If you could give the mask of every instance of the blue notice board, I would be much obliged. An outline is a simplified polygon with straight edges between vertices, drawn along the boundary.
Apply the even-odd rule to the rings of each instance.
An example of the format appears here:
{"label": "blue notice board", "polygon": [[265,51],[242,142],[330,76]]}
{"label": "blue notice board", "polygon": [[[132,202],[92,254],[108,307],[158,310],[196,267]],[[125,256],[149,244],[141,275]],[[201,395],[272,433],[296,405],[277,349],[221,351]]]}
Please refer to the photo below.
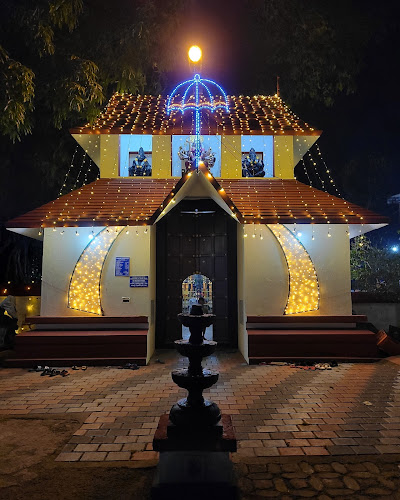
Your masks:
{"label": "blue notice board", "polygon": [[148,287],[148,276],[130,276],[130,287]]}
{"label": "blue notice board", "polygon": [[129,276],[130,258],[128,257],[116,257],[115,266],[115,276]]}

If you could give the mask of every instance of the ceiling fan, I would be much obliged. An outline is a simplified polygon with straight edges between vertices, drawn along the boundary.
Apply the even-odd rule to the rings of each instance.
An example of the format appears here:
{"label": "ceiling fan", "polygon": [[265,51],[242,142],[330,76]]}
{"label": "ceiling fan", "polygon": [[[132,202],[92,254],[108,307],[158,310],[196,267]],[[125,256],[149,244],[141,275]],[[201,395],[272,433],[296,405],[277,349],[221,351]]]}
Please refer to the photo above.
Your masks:
{"label": "ceiling fan", "polygon": [[212,210],[200,210],[196,209],[193,211],[185,211],[181,210],[181,213],[184,214],[192,214],[196,215],[211,214],[216,212]]}

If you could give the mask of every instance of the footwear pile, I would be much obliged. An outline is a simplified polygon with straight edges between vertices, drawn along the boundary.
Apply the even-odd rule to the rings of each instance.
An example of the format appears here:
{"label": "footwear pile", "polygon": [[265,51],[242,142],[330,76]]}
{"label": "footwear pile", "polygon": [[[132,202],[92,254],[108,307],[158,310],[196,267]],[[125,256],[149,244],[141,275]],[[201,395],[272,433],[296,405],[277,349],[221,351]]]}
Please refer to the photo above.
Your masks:
{"label": "footwear pile", "polygon": [[138,370],[139,368],[139,366],[135,363],[129,363],[129,362],[124,365],[119,367],[119,369],[123,369]]}
{"label": "footwear pile", "polygon": [[39,365],[34,368],[29,370],[29,372],[40,372],[40,376],[48,376],[53,377],[59,375],[63,377],[68,376],[69,372],[65,369],[61,369],[51,368],[47,366],[41,366]]}
{"label": "footwear pile", "polygon": [[306,370],[330,370],[333,368],[338,366],[338,363],[335,361],[324,362],[302,361],[295,362],[275,361],[269,362],[260,362],[259,365],[285,366],[289,366],[292,368],[298,368]]}

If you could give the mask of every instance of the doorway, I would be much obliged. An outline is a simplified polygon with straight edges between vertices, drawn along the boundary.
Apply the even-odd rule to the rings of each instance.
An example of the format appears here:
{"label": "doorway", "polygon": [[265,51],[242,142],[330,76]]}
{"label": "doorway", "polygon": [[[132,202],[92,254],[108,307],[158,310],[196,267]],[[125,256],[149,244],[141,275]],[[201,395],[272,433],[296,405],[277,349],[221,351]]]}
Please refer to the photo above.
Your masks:
{"label": "doorway", "polygon": [[[237,347],[237,222],[211,199],[184,199],[156,224],[156,348],[172,347],[174,340],[181,338],[182,330],[177,315],[187,307],[184,288],[189,285],[188,279],[192,280],[195,275],[206,277],[198,286],[205,287],[211,295],[212,313],[217,315],[213,325],[212,339],[223,345]],[[193,289],[195,295],[200,291]]]}
{"label": "doorway", "polygon": [[[192,305],[198,304],[200,298],[204,299],[203,311],[208,314],[212,314],[212,281],[207,277],[201,274],[194,274],[187,277],[182,283],[182,313],[190,314]],[[206,328],[205,335],[205,340],[213,340],[213,325]],[[189,338],[190,334],[188,327],[182,326],[182,338],[185,340]]]}

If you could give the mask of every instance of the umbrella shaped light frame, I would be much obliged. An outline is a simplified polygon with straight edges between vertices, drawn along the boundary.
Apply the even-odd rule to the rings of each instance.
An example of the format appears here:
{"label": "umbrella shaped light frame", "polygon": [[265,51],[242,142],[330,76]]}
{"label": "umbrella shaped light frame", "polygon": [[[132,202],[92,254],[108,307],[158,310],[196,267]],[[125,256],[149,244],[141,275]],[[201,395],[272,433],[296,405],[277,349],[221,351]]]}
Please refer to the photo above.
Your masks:
{"label": "umbrella shaped light frame", "polygon": [[[177,85],[168,98],[166,109],[168,115],[174,111],[179,111],[183,114],[186,110],[194,111],[195,117],[195,166],[197,171],[200,159],[200,139],[201,125],[200,114],[202,109],[207,109],[213,112],[220,108],[225,109],[228,113],[228,99],[226,93],[219,84],[211,80],[201,78],[199,74],[195,74],[193,78]],[[216,100],[213,96],[209,86],[214,86],[220,92],[220,99]],[[182,98],[173,103],[173,99],[181,95],[183,91]]]}

